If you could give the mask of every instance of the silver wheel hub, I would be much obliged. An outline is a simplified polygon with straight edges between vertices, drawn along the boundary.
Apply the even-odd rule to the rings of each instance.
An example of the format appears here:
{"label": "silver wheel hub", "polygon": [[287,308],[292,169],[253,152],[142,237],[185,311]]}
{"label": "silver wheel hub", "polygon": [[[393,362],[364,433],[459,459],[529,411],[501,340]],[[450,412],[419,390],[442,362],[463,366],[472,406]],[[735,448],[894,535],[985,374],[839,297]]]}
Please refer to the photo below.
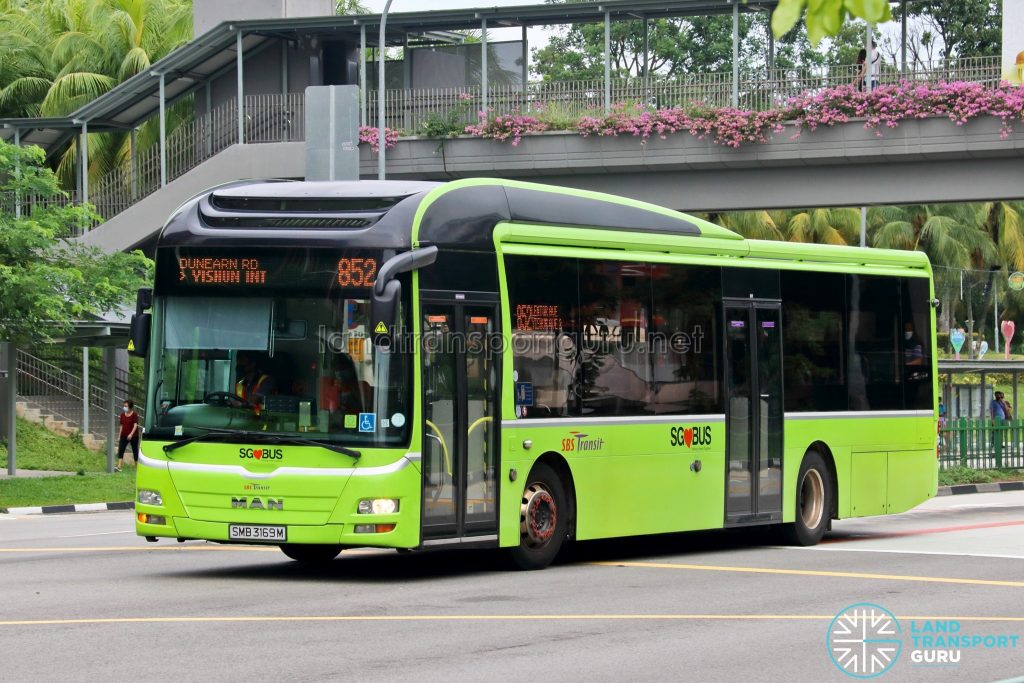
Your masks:
{"label": "silver wheel hub", "polygon": [[521,534],[527,545],[531,547],[538,547],[547,544],[553,536],[557,525],[557,508],[553,497],[543,484],[535,483],[527,487],[523,495],[521,507]]}
{"label": "silver wheel hub", "polygon": [[820,473],[815,469],[809,469],[802,478],[799,489],[799,505],[798,509],[803,525],[808,529],[815,529],[820,525],[824,512],[824,485]]}

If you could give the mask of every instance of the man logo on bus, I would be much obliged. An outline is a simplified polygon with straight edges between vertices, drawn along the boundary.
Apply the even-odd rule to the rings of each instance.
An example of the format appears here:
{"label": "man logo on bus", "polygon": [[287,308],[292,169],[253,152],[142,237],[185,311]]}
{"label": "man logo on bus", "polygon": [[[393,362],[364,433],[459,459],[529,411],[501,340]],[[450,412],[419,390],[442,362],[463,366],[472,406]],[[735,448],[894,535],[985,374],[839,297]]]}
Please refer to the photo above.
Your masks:
{"label": "man logo on bus", "polygon": [[709,447],[711,444],[711,430],[710,425],[688,427],[684,426],[672,427],[670,431],[670,446],[684,446],[688,449],[694,447]]}

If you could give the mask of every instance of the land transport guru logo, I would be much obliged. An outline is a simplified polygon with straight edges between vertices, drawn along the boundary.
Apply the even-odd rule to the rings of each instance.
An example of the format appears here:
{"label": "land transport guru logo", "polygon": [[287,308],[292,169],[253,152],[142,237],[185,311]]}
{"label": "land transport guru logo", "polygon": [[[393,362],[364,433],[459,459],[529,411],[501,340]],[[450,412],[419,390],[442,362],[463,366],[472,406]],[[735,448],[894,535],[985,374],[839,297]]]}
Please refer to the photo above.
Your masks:
{"label": "land transport guru logo", "polygon": [[[845,608],[837,614],[830,624],[826,636],[826,646],[830,659],[839,670],[853,678],[874,678],[888,672],[900,658],[904,642],[904,632],[897,618],[885,608],[871,603],[858,603]],[[909,658],[911,666],[940,667],[959,666],[963,656],[963,650],[984,651],[1015,651],[1020,644],[1021,636],[1016,634],[986,634],[965,632],[960,621],[953,619],[910,620],[908,634],[910,647]]]}

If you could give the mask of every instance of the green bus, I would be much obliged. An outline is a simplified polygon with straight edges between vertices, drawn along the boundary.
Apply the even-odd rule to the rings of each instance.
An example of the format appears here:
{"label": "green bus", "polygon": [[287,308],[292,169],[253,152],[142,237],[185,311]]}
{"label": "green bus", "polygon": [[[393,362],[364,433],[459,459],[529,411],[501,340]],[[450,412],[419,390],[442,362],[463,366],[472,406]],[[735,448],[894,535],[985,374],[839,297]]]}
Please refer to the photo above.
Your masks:
{"label": "green bus", "polygon": [[131,346],[148,359],[145,440],[137,474],[136,530],[142,536],[276,545],[298,561],[330,561],[345,547],[505,547],[520,567],[549,565],[566,541],[775,524],[796,544],[818,543],[834,519],[903,512],[935,495],[937,486],[934,309],[930,264],[922,253],[750,240],[682,212],[608,195],[506,180],[472,179],[447,183],[244,181],[213,189],[183,204],[157,237],[155,288],[140,290]]}

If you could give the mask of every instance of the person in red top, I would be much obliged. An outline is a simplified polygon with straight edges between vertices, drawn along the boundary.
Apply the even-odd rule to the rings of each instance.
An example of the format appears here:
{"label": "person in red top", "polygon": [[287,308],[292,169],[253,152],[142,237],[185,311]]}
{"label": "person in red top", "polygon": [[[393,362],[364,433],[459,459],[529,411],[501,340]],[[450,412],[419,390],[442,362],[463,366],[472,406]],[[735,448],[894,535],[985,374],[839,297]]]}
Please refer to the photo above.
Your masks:
{"label": "person in red top", "polygon": [[119,417],[120,423],[120,433],[118,455],[118,462],[114,472],[120,472],[123,464],[124,456],[127,447],[130,443],[136,464],[139,458],[140,441],[139,426],[139,416],[134,410],[134,403],[127,399],[122,406],[122,413]]}

